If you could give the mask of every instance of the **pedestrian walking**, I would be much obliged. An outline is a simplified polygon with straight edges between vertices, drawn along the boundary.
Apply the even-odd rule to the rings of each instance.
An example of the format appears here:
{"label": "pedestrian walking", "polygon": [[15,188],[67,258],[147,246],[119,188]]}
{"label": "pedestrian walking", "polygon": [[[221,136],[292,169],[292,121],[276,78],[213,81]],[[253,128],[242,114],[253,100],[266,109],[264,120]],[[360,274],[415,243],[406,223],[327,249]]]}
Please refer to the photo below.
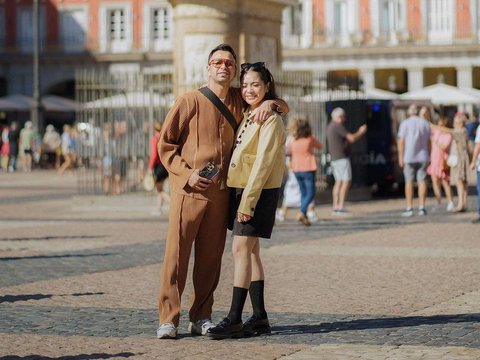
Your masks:
{"label": "pedestrian walking", "polygon": [[476,170],[476,178],[477,200],[477,209],[478,217],[472,221],[473,223],[480,224],[480,124],[476,130],[476,134],[474,142],[475,143],[474,148],[472,159],[470,165],[470,170]]}
{"label": "pedestrian walking", "polygon": [[[280,193],[280,188],[285,169],[285,130],[282,117],[274,112],[262,125],[253,123],[252,115],[264,101],[276,99],[274,78],[263,63],[246,63],[241,66],[240,80],[243,98],[248,105],[244,113],[237,137],[228,172],[227,186],[231,187],[230,216],[229,227],[234,235],[232,249],[234,260],[234,275],[232,299],[229,314],[219,323],[207,331],[208,335],[214,339],[222,339],[262,333],[270,333],[270,326],[264,303],[264,271],[261,259],[259,238],[270,238],[274,224],[276,207]],[[243,324],[242,315],[246,298],[249,291],[254,314]]]}
{"label": "pedestrian walking", "polygon": [[317,166],[314,151],[316,149],[321,150],[324,146],[312,135],[312,131],[309,121],[301,117],[297,117],[293,119],[295,131],[292,133],[293,139],[289,142],[287,151],[291,156],[291,166],[296,178],[300,189],[301,199],[300,212],[297,219],[305,226],[310,226],[310,221],[308,217],[308,208],[315,198],[315,181]]}
{"label": "pedestrian walking", "polygon": [[31,172],[32,168],[33,152],[34,147],[35,133],[33,129],[33,124],[31,121],[27,121],[24,126],[24,128],[20,131],[19,138],[19,149],[22,156],[23,162],[23,170],[26,172]]}
{"label": "pedestrian walking", "polygon": [[[160,325],[157,331],[157,338],[176,338],[181,306],[181,298],[185,285],[191,248],[195,240],[193,279],[194,292],[189,312],[189,331],[194,334],[205,335],[208,329],[214,325],[211,321],[213,295],[218,283],[228,220],[229,192],[226,185],[228,167],[235,137],[235,131],[241,119],[244,105],[240,90],[229,86],[235,77],[237,69],[235,52],[228,44],[220,44],[209,53],[207,66],[208,78],[207,87],[191,91],[179,97],[165,119],[158,147],[161,161],[169,173],[171,195],[168,231],[160,286],[159,299]],[[285,102],[269,100],[265,102],[256,110],[255,121],[264,121],[271,115],[273,107],[281,112],[288,109]]]}
{"label": "pedestrian walking", "polygon": [[457,113],[454,118],[453,124],[454,128],[451,132],[453,140],[451,151],[451,153],[456,160],[455,162],[451,164],[451,184],[456,186],[458,200],[457,205],[453,210],[453,212],[465,212],[467,209],[467,181],[469,169],[469,165],[468,136],[467,130],[465,129],[466,121],[466,117],[464,113]]}
{"label": "pedestrian walking", "polygon": [[437,204],[434,209],[438,209],[441,208],[442,192],[442,186],[448,202],[446,208],[448,212],[453,211],[454,207],[450,182],[450,168],[447,162],[452,141],[452,135],[446,131],[447,127],[447,121],[444,117],[440,117],[435,127],[432,123],[431,126],[431,150],[430,163],[427,168],[427,173],[430,175]]}
{"label": "pedestrian walking", "polygon": [[46,130],[42,140],[42,145],[43,151],[47,157],[47,162],[50,167],[58,168],[60,163],[61,143],[61,139],[59,133],[55,129],[53,125],[50,124],[46,126]]}
{"label": "pedestrian walking", "polygon": [[0,158],[0,168],[3,170],[8,171],[9,148],[9,127],[5,125],[2,129],[1,136]]}
{"label": "pedestrian walking", "polygon": [[346,120],[346,114],[343,108],[337,107],[331,112],[331,121],[328,125],[326,130],[328,149],[332,159],[331,164],[335,181],[332,191],[333,205],[332,215],[343,215],[349,213],[345,208],[345,203],[352,180],[352,174],[350,158],[350,146],[361,138],[367,132],[367,124],[361,125],[355,133],[348,132],[344,125]]}
{"label": "pedestrian walking", "polygon": [[67,170],[73,170],[75,166],[76,158],[74,132],[71,126],[66,123],[63,127],[63,131],[61,137],[61,147],[63,159],[63,163],[61,165],[58,169],[58,174],[61,175]]}
{"label": "pedestrian walking", "polygon": [[12,172],[16,171],[17,165],[17,159],[19,151],[19,143],[20,131],[17,122],[13,121],[10,126],[8,134],[9,151],[8,166],[8,172]]}
{"label": "pedestrian walking", "polygon": [[427,214],[425,206],[427,192],[426,179],[427,174],[426,170],[430,157],[430,143],[431,131],[429,123],[424,119],[417,115],[418,111],[417,105],[413,104],[409,106],[407,113],[409,117],[403,121],[400,125],[398,133],[398,157],[399,165],[403,170],[405,182],[405,188],[406,208],[401,216],[408,217],[413,215],[413,203],[414,181],[416,178],[418,185],[418,194],[419,202],[418,215],[423,216]]}

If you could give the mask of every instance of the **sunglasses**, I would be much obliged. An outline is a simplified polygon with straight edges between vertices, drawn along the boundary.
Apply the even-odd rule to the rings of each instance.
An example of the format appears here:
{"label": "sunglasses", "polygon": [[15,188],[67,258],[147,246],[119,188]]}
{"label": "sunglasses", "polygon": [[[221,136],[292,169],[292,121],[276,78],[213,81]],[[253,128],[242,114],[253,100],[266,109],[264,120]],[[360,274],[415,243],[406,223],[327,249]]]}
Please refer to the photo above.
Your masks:
{"label": "sunglasses", "polygon": [[218,69],[222,67],[222,65],[226,65],[224,66],[231,69],[235,67],[235,61],[233,60],[221,58],[217,58],[219,59],[212,59],[209,63],[209,65],[211,65]]}
{"label": "sunglasses", "polygon": [[265,68],[265,62],[257,62],[253,63],[245,63],[241,64],[241,70],[244,71],[245,71],[251,68],[256,69]]}

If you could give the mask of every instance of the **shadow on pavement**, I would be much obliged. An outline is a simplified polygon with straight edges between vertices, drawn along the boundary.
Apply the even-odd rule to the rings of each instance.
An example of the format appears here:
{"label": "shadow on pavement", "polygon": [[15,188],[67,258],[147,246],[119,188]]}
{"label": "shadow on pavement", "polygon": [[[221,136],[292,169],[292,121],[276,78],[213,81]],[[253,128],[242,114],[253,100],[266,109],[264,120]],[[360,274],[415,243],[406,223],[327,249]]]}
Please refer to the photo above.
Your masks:
{"label": "shadow on pavement", "polygon": [[64,258],[73,258],[77,257],[81,258],[86,257],[105,256],[109,256],[114,255],[113,253],[99,253],[97,254],[77,254],[55,255],[38,255],[34,256],[18,257],[0,257],[0,261],[25,260],[23,259],[43,259]]}
{"label": "shadow on pavement", "polygon": [[70,235],[68,236],[52,236],[32,237],[28,237],[6,238],[0,238],[0,241],[21,241],[40,240],[53,240],[60,239],[64,240],[69,239],[96,239],[105,238],[108,236],[104,235]]}
{"label": "shadow on pavement", "polygon": [[32,294],[12,295],[8,295],[0,296],[0,303],[12,303],[20,301],[37,300],[45,299],[50,298],[54,296],[62,296],[60,297],[71,296],[78,297],[83,296],[102,295],[106,293],[102,292],[87,292],[85,293],[60,294],[59,295],[53,294]]}
{"label": "shadow on pavement", "polygon": [[480,314],[457,314],[453,315],[416,316],[402,317],[379,318],[369,319],[361,319],[348,321],[344,321],[306,325],[298,325],[272,326],[272,335],[293,335],[306,334],[325,333],[343,331],[367,330],[391,328],[412,327],[426,325],[436,325],[452,323],[480,322]]}
{"label": "shadow on pavement", "polygon": [[129,352],[124,352],[115,354],[98,353],[86,354],[70,355],[58,357],[53,357],[38,355],[30,355],[22,357],[23,356],[8,355],[0,357],[0,360],[61,360],[74,360],[97,359],[124,358],[127,358],[138,355],[143,355],[141,354],[136,354]]}

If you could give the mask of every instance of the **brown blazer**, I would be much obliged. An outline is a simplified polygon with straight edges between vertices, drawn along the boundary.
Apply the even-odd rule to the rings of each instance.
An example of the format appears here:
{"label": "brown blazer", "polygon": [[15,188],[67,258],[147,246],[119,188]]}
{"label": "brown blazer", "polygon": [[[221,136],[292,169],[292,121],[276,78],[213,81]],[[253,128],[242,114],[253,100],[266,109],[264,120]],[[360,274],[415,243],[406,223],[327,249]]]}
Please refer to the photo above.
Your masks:
{"label": "brown blazer", "polygon": [[[168,114],[163,125],[158,148],[161,162],[169,172],[171,191],[196,198],[208,200],[214,199],[218,191],[226,191],[226,178],[234,141],[235,135],[231,126],[216,107],[202,94],[197,90],[193,90],[179,97]],[[202,169],[208,161],[214,161],[220,169],[220,174],[217,178],[216,183],[211,185],[207,190],[199,192],[191,188],[188,184],[188,180],[195,169]],[[232,113],[239,123],[242,118],[242,112],[243,102],[240,90],[236,88],[230,88],[224,103]]]}

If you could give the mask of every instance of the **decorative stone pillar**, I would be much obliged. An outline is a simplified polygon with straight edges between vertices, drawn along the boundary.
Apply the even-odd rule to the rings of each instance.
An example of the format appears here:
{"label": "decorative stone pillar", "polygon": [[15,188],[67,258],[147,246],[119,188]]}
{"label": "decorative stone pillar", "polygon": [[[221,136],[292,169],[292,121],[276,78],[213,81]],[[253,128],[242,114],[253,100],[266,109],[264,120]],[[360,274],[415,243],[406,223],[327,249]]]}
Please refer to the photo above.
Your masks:
{"label": "decorative stone pillar", "polygon": [[470,88],[472,87],[473,83],[473,71],[472,67],[468,66],[464,66],[466,67],[457,67],[457,86],[461,88],[463,87]]}
{"label": "decorative stone pillar", "polygon": [[407,68],[408,76],[408,91],[412,91],[421,89],[424,87],[423,84],[423,70],[424,69],[415,67],[416,68]]}
{"label": "decorative stone pillar", "polygon": [[370,68],[366,69],[361,69],[361,74],[360,74],[363,80],[363,84],[365,89],[371,88],[375,88],[375,79],[374,70]]}
{"label": "decorative stone pillar", "polygon": [[284,7],[296,3],[291,0],[221,0],[169,0],[173,8],[175,33],[174,38],[174,87],[176,96],[191,87],[207,82],[206,69],[208,55],[212,48],[221,43],[228,43],[235,49],[239,62],[266,61],[268,66],[273,68],[279,65],[281,61],[281,49],[280,30],[282,19],[282,11]]}

